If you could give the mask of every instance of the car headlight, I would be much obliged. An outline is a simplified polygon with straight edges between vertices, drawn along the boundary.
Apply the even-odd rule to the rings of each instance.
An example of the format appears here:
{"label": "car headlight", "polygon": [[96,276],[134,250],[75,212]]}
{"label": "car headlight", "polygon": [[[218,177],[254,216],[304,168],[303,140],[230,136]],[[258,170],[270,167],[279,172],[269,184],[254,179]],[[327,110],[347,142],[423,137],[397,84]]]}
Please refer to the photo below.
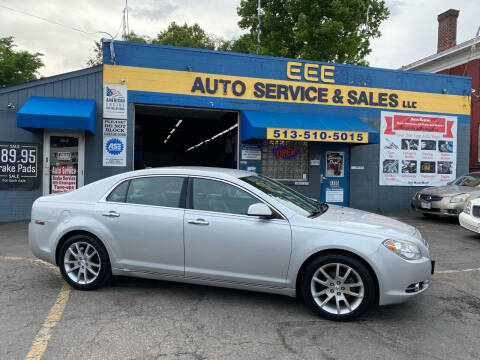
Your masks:
{"label": "car headlight", "polygon": [[393,239],[388,239],[382,242],[385,247],[399,256],[407,260],[416,260],[421,258],[421,254],[420,249],[417,245],[411,242],[403,240]]}
{"label": "car headlight", "polygon": [[450,203],[458,203],[466,201],[470,196],[470,194],[459,194],[454,196],[450,199]]}
{"label": "car headlight", "polygon": [[470,201],[466,202],[466,203],[464,207],[464,210],[463,210],[466,214],[470,214],[471,212],[471,201]]}

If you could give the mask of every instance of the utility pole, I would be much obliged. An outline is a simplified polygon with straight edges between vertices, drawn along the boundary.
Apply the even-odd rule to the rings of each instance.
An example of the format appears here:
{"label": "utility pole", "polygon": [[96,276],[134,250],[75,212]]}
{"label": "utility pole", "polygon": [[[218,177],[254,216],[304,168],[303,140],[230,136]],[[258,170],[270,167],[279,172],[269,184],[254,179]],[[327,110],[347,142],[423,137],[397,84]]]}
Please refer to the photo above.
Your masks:
{"label": "utility pole", "polygon": [[257,46],[256,53],[259,54],[260,48],[261,30],[261,17],[262,13],[261,4],[261,0],[258,0],[258,7],[257,11],[258,17],[257,36]]}

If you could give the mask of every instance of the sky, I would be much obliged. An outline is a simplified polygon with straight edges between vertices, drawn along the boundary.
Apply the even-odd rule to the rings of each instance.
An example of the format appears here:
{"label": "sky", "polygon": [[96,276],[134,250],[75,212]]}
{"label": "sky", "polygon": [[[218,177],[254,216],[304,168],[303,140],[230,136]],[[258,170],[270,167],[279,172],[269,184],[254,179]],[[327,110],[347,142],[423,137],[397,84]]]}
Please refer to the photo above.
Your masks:
{"label": "sky", "polygon": [[[41,76],[48,76],[84,68],[93,51],[93,42],[105,36],[97,32],[104,31],[114,35],[119,31],[125,0],[50,0],[46,1],[30,0],[0,0],[1,5],[25,12],[76,28],[89,34],[69,29],[0,7],[0,37],[14,36],[18,49],[42,53],[45,66],[40,71]],[[372,40],[372,52],[367,58],[371,66],[395,69],[435,53],[437,44],[437,15],[453,7],[460,11],[457,30],[457,44],[473,38],[480,24],[478,1],[464,0],[387,0],[386,4],[392,14],[381,26],[382,37]],[[237,25],[239,19],[236,10],[240,0],[128,0],[130,28],[138,34],[152,36],[165,29],[170,22],[185,23],[191,25],[196,22],[210,34],[227,39],[237,38],[242,32]],[[121,30],[117,38],[121,38]]]}

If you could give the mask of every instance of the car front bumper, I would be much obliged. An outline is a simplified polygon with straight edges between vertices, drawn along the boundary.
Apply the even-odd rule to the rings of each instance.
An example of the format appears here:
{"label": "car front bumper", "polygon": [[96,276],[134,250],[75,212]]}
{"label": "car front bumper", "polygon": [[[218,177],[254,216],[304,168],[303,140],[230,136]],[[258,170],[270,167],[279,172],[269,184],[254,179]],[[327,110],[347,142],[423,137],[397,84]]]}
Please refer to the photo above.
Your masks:
{"label": "car front bumper", "polygon": [[[411,207],[417,211],[428,214],[443,216],[457,217],[463,210],[464,202],[458,203],[451,203],[449,198],[445,198],[439,201],[434,201],[428,202],[418,199],[412,197],[411,203]],[[428,203],[431,208],[426,208],[422,206],[422,203]]]}
{"label": "car front bumper", "polygon": [[371,256],[371,260],[377,265],[377,274],[379,285],[379,305],[387,305],[405,302],[412,297],[421,293],[428,288],[435,264],[429,257],[428,254],[417,260],[408,261],[393,253],[382,246]]}
{"label": "car front bumper", "polygon": [[462,212],[459,216],[459,222],[461,226],[467,229],[477,233],[480,233],[480,218],[478,218],[464,212]]}

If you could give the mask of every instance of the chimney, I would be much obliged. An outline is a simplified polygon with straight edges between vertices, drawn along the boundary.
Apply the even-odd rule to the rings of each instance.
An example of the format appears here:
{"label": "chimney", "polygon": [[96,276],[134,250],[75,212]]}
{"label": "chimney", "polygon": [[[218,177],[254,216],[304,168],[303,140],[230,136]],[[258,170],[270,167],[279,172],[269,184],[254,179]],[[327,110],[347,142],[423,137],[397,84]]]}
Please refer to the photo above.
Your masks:
{"label": "chimney", "polygon": [[438,16],[438,40],[437,53],[441,52],[455,46],[456,42],[457,19],[459,14],[458,10],[451,9],[439,15]]}

